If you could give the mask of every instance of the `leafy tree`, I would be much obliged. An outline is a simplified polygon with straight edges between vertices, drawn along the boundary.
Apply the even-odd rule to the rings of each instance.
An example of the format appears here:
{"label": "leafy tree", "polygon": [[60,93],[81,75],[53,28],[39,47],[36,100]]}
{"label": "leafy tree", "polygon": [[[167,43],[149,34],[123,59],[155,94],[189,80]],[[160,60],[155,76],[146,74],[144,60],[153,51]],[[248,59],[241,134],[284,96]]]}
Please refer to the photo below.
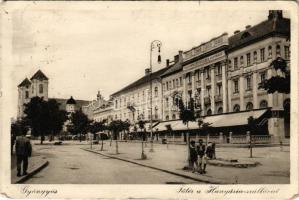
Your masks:
{"label": "leafy tree", "polygon": [[[182,121],[186,126],[187,124],[187,129],[189,129],[188,123],[191,121],[195,121],[196,119],[194,105],[194,100],[192,97],[189,102],[188,107],[185,106],[181,98],[179,101],[179,116]],[[184,140],[186,143],[187,139],[185,133],[184,134]]]}
{"label": "leafy tree", "polygon": [[86,134],[89,128],[89,125],[91,122],[85,114],[80,110],[79,110],[75,112],[71,115],[72,128],[73,134],[80,135],[80,143],[82,140],[81,136]]}
{"label": "leafy tree", "polygon": [[274,93],[276,92],[288,94],[290,93],[290,72],[287,67],[287,63],[286,60],[285,60],[280,57],[278,57],[273,61],[271,62],[270,67],[272,67],[277,71],[275,72],[282,71],[280,72],[284,75],[283,76],[275,75],[277,76],[272,76],[271,78],[263,80],[259,85],[259,88],[265,89],[268,93]]}

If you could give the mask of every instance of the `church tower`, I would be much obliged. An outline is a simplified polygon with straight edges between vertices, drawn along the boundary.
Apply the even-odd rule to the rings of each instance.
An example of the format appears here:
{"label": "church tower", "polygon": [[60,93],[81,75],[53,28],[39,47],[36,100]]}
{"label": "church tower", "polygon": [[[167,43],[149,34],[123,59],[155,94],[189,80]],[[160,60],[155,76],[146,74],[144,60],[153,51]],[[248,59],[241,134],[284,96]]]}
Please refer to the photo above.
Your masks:
{"label": "church tower", "polygon": [[30,91],[31,83],[28,78],[25,78],[18,86],[18,104],[17,117],[19,118],[23,117],[24,108],[24,104],[29,102],[30,100]]}
{"label": "church tower", "polygon": [[31,98],[36,96],[43,97],[43,99],[47,101],[48,99],[48,79],[45,75],[41,70],[39,70],[30,78],[32,79],[25,78],[18,86],[18,105],[17,118],[20,118],[24,116],[24,104],[29,103]]}
{"label": "church tower", "polygon": [[41,97],[46,101],[48,100],[48,79],[45,75],[41,70],[38,70],[31,78],[31,90],[30,94],[31,98],[36,96]]}

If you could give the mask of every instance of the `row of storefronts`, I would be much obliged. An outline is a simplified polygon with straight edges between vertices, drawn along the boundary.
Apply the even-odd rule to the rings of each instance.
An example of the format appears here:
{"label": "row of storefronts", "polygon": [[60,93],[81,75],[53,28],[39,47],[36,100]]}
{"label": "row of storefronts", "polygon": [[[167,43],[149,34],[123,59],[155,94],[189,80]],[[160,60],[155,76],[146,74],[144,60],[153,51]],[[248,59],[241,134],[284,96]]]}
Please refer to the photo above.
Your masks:
{"label": "row of storefronts", "polygon": [[[172,60],[167,60],[165,67],[151,74],[147,73],[143,77],[111,95],[110,101],[105,101],[99,98],[86,107],[92,109],[93,119],[97,121],[108,120],[128,120],[133,124],[140,120],[150,121],[150,111],[152,107],[152,118],[154,122],[153,130],[157,132],[164,131],[167,124],[171,124],[172,130],[183,131],[188,128],[179,119],[178,99],[182,99],[186,106],[194,98],[195,110],[202,116],[204,121],[209,122],[216,132],[233,132],[237,134],[246,133],[247,118],[252,116],[257,120],[260,128],[257,132],[261,134],[269,134],[279,138],[289,137],[289,125],[290,95],[279,93],[268,94],[265,90],[259,88],[259,83],[264,80],[277,75],[277,71],[271,66],[271,62],[279,57],[287,61],[289,68],[290,52],[290,20],[283,17],[282,11],[269,11],[268,19],[254,26],[247,25],[243,31],[235,31],[233,35],[223,34],[197,46],[185,51],[179,51]],[[198,129],[198,123],[194,122],[189,124],[189,129]],[[150,107],[151,98],[152,103]]]}

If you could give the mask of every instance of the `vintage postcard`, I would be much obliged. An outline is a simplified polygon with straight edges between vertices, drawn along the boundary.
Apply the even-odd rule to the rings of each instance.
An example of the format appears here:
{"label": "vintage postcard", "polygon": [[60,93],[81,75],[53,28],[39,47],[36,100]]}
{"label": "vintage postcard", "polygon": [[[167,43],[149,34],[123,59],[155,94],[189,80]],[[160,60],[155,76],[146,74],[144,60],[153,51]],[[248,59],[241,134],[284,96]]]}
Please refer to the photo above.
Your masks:
{"label": "vintage postcard", "polygon": [[298,5],[291,1],[258,2],[254,1],[209,2],[205,1],[118,1],[2,1],[1,7],[0,111],[1,127],[1,177],[0,182],[1,198],[50,199],[76,198],[127,199],[138,198],[149,199],[298,199],[298,95]]}

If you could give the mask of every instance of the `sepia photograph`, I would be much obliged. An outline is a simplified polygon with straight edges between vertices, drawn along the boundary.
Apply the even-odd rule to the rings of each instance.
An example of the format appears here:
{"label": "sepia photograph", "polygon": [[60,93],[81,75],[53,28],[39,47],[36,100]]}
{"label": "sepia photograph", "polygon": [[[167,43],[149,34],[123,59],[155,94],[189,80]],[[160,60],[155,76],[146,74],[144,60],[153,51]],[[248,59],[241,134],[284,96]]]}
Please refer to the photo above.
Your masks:
{"label": "sepia photograph", "polygon": [[[291,124],[298,121],[294,117],[298,109],[290,105],[298,99],[291,97],[294,89],[298,90],[298,81],[291,87],[293,73],[298,75],[298,68],[292,60],[297,54],[293,54],[293,48],[297,49],[298,44],[293,42],[292,26],[293,20],[291,9],[277,6],[273,8],[243,7],[230,9],[205,7],[209,2],[184,2],[184,7],[178,2],[167,2],[153,3],[147,8],[146,4],[130,2],[126,7],[124,3],[100,2],[80,7],[84,2],[69,4],[65,2],[54,2],[49,6],[40,2],[29,2],[19,9],[16,2],[10,9],[8,1],[7,14],[9,20],[5,20],[5,8],[1,15],[2,24],[9,28],[9,34],[2,31],[2,48],[9,46],[10,56],[6,58],[2,52],[1,61],[7,59],[1,66],[2,86],[9,90],[8,101],[1,102],[1,112],[8,120],[5,146],[8,159],[10,185],[21,189],[24,198],[38,194],[42,197],[48,197],[53,191],[44,192],[30,188],[46,184],[70,185],[84,187],[91,185],[96,186],[131,185],[142,188],[140,184],[181,186],[176,189],[178,194],[204,192],[183,186],[210,186],[206,193],[231,193],[219,190],[218,185],[269,185],[245,193],[275,194],[281,191],[270,186],[294,184],[291,174],[298,176],[297,172],[292,174],[292,162],[298,163],[298,155],[292,159],[292,148],[297,149],[298,129]],[[4,113],[6,103],[9,107]],[[9,68],[3,64],[10,63]],[[292,193],[284,196],[290,198]]]}

